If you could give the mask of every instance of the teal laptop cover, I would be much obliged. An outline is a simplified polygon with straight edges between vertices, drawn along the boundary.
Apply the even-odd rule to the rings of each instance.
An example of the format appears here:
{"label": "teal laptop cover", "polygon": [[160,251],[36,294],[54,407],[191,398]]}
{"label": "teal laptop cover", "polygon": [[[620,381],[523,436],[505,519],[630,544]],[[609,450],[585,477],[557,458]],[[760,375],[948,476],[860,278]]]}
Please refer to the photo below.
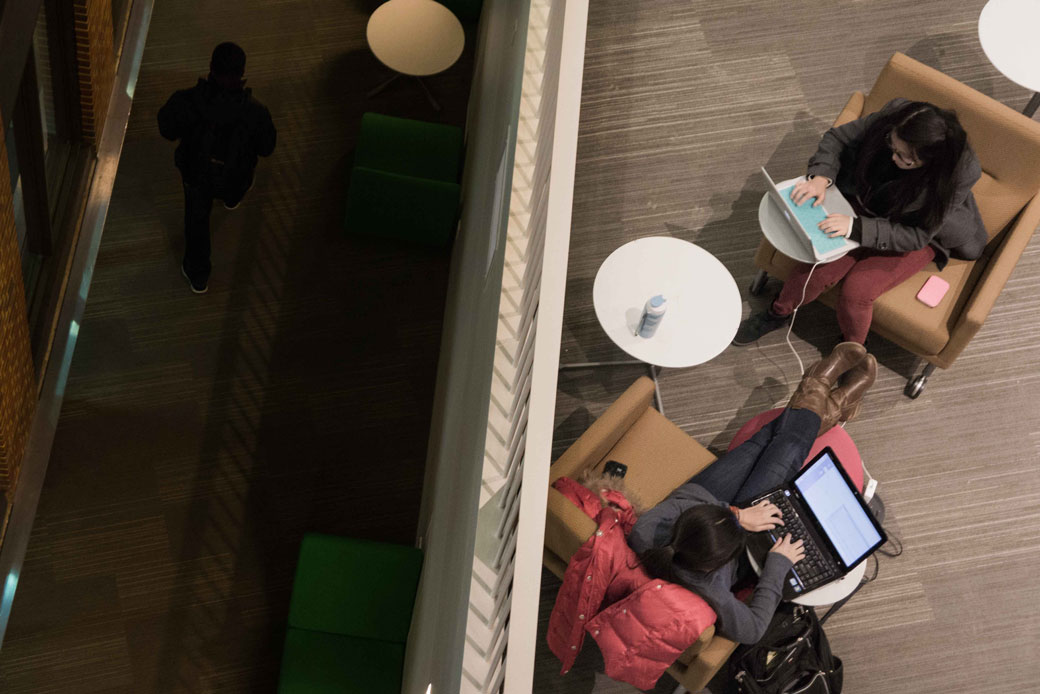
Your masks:
{"label": "teal laptop cover", "polygon": [[819,256],[841,248],[846,244],[846,239],[841,236],[831,238],[818,228],[818,224],[824,220],[828,215],[823,206],[813,207],[812,202],[815,198],[805,201],[798,207],[789,197],[794,185],[778,190],[785,202],[794,215],[796,219],[806,233],[816,251]]}

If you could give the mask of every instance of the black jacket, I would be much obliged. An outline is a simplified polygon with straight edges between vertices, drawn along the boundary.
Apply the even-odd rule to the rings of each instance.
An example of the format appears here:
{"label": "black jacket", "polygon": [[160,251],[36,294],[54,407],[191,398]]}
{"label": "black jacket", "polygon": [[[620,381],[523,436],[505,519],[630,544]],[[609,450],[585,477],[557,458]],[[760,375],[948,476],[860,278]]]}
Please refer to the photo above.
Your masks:
{"label": "black jacket", "polygon": [[211,122],[219,126],[241,118],[248,132],[244,166],[237,182],[243,191],[251,184],[258,156],[270,156],[276,144],[276,131],[268,109],[251,96],[251,89],[228,90],[205,79],[200,79],[193,88],[176,91],[158,112],[158,122],[161,135],[171,141],[181,140],[175,152],[175,162],[186,183],[195,183],[189,162],[192,152],[199,144],[193,141],[198,135],[200,123]]}
{"label": "black jacket", "polygon": [[[852,238],[866,247],[891,252],[907,252],[931,246],[936,250],[935,263],[941,271],[951,257],[973,260],[981,255],[988,240],[972,190],[982,173],[979,161],[969,145],[964,151],[955,173],[956,191],[941,224],[932,229],[903,224],[884,218],[861,214],[854,224]],[[838,127],[831,128],[823,137],[816,152],[809,161],[808,170],[809,175],[822,175],[832,180],[851,204],[855,205],[856,193],[852,172],[866,130],[884,114],[907,103],[907,99],[894,99],[877,112]]]}

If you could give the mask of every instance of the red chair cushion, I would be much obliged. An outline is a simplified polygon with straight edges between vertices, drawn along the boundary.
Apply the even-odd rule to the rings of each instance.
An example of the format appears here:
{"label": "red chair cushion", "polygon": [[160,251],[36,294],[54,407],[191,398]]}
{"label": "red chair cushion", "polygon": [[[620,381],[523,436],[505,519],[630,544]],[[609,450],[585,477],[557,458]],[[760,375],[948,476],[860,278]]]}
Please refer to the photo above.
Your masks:
{"label": "red chair cushion", "polygon": [[[852,439],[842,427],[836,426],[817,438],[802,466],[807,463],[825,447],[830,447],[838,458],[840,463],[852,481],[862,493],[864,477],[861,457]],[[778,408],[761,413],[750,420],[738,430],[730,444],[728,450],[732,450],[747,440],[761,429],[765,425],[779,416],[784,408]]]}

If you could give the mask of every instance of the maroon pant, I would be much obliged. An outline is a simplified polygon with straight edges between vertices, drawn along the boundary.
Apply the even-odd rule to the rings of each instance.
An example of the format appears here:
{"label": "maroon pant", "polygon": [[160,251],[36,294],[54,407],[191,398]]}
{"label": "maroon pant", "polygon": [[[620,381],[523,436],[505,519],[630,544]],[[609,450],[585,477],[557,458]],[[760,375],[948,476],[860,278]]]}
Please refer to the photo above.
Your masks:
{"label": "maroon pant", "polygon": [[873,302],[885,292],[911,277],[934,259],[935,251],[930,246],[919,250],[903,253],[883,253],[869,248],[858,248],[835,261],[817,266],[806,284],[812,265],[799,263],[786,281],[772,309],[776,314],[784,316],[792,313],[802,300],[802,290],[805,286],[804,303],[812,302],[824,291],[836,284],[844,278],[836,308],[837,318],[844,340],[863,343],[867,336],[872,318]]}

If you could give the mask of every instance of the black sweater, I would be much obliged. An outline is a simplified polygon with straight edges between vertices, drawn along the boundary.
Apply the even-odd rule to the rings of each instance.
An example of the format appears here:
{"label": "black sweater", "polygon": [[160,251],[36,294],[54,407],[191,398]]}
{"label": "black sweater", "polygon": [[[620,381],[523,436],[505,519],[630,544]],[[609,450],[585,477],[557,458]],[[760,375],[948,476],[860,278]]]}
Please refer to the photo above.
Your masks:
{"label": "black sweater", "polygon": [[199,130],[200,122],[212,122],[219,125],[241,118],[248,131],[247,167],[242,173],[245,187],[251,182],[258,156],[268,156],[273,152],[276,142],[276,130],[267,108],[251,96],[251,89],[226,89],[206,79],[199,79],[195,87],[176,91],[158,112],[158,122],[161,135],[171,141],[181,140],[175,152],[175,162],[186,182],[194,184],[188,164],[189,153],[195,144],[191,140]]}
{"label": "black sweater", "polygon": [[[988,240],[972,190],[982,173],[978,159],[970,147],[966,147],[955,172],[956,189],[942,222],[936,227],[931,229],[893,221],[881,216],[872,216],[870,210],[858,210],[852,237],[864,247],[891,252],[908,252],[931,246],[936,250],[935,263],[941,271],[951,257],[970,260],[980,257]],[[907,103],[907,99],[894,99],[877,112],[829,130],[823,135],[816,153],[809,159],[808,174],[825,176],[834,182],[845,197],[855,206],[857,198],[853,174],[860,146],[867,129],[884,114]]]}
{"label": "black sweater", "polygon": [[[716,612],[718,633],[735,641],[752,645],[762,638],[781,599],[783,582],[792,565],[790,560],[775,552],[769,552],[762,572],[749,603],[745,604],[736,598],[732,592],[733,585],[737,582],[739,565],[747,560],[742,556],[711,572],[694,572],[678,569],[679,578],[684,586],[700,595]],[[691,506],[709,504],[728,507],[695,482],[687,482],[654,507],[640,515],[628,538],[629,545],[638,554],[652,548],[668,544],[673,526],[680,515]]]}

